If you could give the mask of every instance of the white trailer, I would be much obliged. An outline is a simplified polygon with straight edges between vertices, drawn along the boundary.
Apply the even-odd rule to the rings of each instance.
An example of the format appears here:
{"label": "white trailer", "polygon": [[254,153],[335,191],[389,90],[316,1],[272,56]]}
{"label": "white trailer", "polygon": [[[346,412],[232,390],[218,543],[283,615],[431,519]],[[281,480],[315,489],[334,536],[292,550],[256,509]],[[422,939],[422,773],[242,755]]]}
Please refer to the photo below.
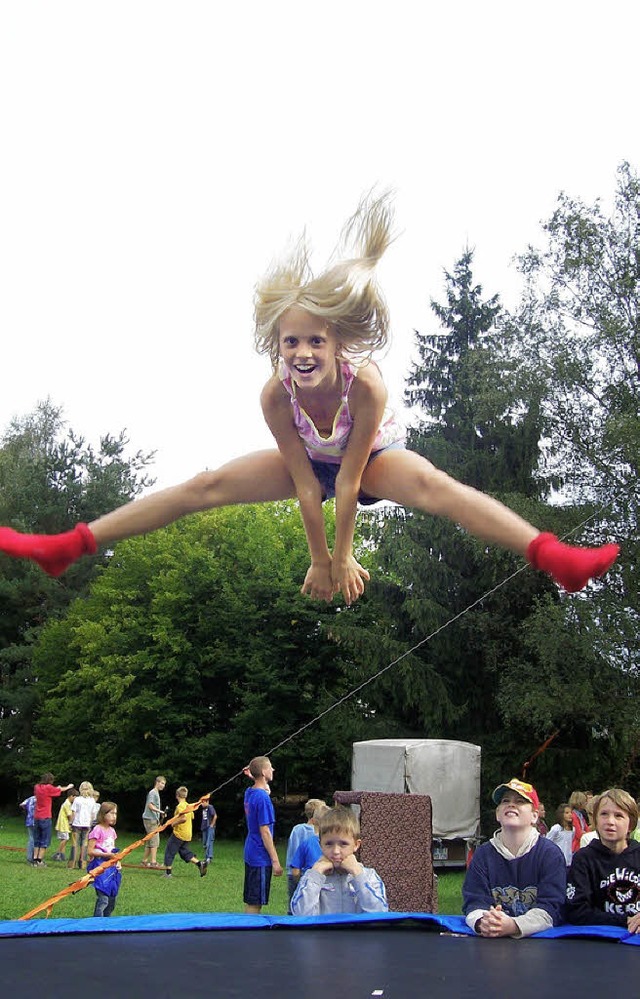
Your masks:
{"label": "white trailer", "polygon": [[479,836],[481,750],[479,746],[454,740],[432,739],[381,739],[353,743],[352,768],[352,790],[361,790],[430,795],[432,802],[434,853],[434,862],[440,866],[464,866],[474,841]]}

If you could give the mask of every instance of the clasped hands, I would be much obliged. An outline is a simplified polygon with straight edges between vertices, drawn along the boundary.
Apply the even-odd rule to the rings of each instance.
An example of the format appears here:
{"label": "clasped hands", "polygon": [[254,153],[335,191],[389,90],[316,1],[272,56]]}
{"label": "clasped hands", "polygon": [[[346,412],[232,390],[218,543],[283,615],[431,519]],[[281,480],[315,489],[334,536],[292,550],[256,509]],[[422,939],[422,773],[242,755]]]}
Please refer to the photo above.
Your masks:
{"label": "clasped hands", "polygon": [[480,935],[484,937],[499,937],[512,936],[518,933],[518,927],[514,919],[504,912],[500,904],[493,906],[478,919],[475,924],[475,931]]}
{"label": "clasped hands", "polygon": [[370,573],[356,561],[353,555],[349,555],[345,560],[338,560],[331,558],[327,561],[318,562],[312,561],[301,589],[301,593],[313,599],[331,602],[335,594],[341,593],[348,607],[364,593],[365,585],[370,579]]}

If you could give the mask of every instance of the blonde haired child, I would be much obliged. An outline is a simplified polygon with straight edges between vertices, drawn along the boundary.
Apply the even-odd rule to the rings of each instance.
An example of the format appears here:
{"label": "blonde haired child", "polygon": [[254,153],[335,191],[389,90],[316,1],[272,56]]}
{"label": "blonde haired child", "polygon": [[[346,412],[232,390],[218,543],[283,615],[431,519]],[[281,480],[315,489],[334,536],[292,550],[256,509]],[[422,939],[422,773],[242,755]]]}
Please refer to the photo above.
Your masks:
{"label": "blonde haired child", "polygon": [[92,784],[88,781],[82,781],[79,786],[79,793],[74,800],[72,806],[71,830],[72,836],[72,844],[71,857],[67,867],[72,868],[76,866],[81,869],[86,868],[88,844],[88,834],[94,823],[95,807],[94,790]]}
{"label": "blonde haired child", "polygon": [[[228,505],[298,498],[312,561],[301,590],[312,598],[330,601],[339,591],[348,605],[362,595],[369,574],[352,555],[357,504],[386,500],[450,518],[475,536],[525,556],[534,567],[546,571],[568,591],[577,591],[612,566],[619,549],[612,544],[596,549],[579,549],[561,543],[551,534],[541,532],[494,499],[449,477],[420,455],[404,448],[404,432],[387,406],[387,392],[371,353],[388,343],[389,313],[375,279],[375,267],[392,240],[392,212],[387,197],[364,200],[344,231],[343,259],[314,277],[303,243],[289,260],[275,266],[257,287],[255,299],[255,338],[257,350],[268,355],[275,369],[261,395],[263,413],[278,449],[261,451],[234,460],[214,471],[203,472],[184,483],[134,501],[105,516],[60,535],[23,535],[9,528],[0,528],[0,550],[12,556],[33,558],[50,575],[59,576],[75,559],[122,539],[154,531],[190,513]],[[322,513],[322,500],[336,495],[336,534],[333,552],[329,550]]]}
{"label": "blonde haired child", "polygon": [[344,807],[335,807],[323,812],[318,819],[318,829],[322,856],[302,876],[291,902],[292,914],[302,916],[332,913],[388,912],[385,886],[376,871],[360,864],[355,855],[361,844],[359,822],[354,812]]}
{"label": "blonde haired child", "polygon": [[194,810],[187,808],[188,789],[184,786],[179,786],[176,791],[177,804],[174,811],[174,817],[171,821],[172,827],[172,833],[166,845],[164,859],[165,877],[172,877],[172,865],[177,853],[185,863],[196,865],[202,878],[207,874],[208,864],[206,860],[199,861],[190,848],[192,837]]}
{"label": "blonde haired child", "polygon": [[60,807],[56,824],[56,834],[58,841],[58,850],[53,855],[51,859],[64,862],[66,858],[65,854],[66,844],[71,835],[72,803],[79,793],[73,786],[67,790],[67,794],[65,800]]}
{"label": "blonde haired child", "polygon": [[638,806],[630,794],[621,788],[609,788],[596,798],[593,808],[594,823],[598,836],[575,854],[568,875],[566,913],[567,922],[590,925],[610,925],[623,927],[630,933],[640,933],[640,844],[631,838],[638,821]]}

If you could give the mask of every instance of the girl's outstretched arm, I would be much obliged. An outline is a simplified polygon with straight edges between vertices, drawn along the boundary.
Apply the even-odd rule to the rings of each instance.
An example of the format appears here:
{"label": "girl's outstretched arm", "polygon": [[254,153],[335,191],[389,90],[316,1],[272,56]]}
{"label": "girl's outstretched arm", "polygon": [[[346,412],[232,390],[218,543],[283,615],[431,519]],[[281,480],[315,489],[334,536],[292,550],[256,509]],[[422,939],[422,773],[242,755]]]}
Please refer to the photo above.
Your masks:
{"label": "girl's outstretched arm", "polygon": [[341,592],[348,606],[364,592],[365,581],[369,580],[369,573],[353,557],[353,545],[358,496],[360,492],[362,476],[370,456],[373,444],[384,413],[387,397],[387,392],[376,364],[369,364],[361,368],[352,386],[349,401],[353,425],[347,446],[336,481],[336,536],[333,558],[332,575],[334,590]]}
{"label": "girl's outstretched arm", "polygon": [[301,591],[305,595],[330,602],[334,592],[331,571],[332,560],[328,545],[322,507],[322,489],[316,478],[302,442],[293,422],[289,397],[278,378],[274,376],[267,383],[261,395],[261,403],[264,416],[295,485],[312,564],[307,573]]}

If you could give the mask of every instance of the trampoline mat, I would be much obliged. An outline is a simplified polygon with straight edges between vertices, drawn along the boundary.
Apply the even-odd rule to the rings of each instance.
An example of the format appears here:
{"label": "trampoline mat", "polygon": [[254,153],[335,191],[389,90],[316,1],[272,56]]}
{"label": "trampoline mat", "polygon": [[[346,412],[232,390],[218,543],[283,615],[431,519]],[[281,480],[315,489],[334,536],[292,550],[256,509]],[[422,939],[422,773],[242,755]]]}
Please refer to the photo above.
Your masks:
{"label": "trampoline mat", "polygon": [[71,982],[82,980],[83,994],[92,999],[151,995],[162,997],[179,992],[192,997],[248,997],[257,995],[264,999],[328,999],[362,999],[376,995],[384,999],[459,999],[505,997],[540,999],[544,982],[553,984],[554,995],[592,994],[600,988],[625,994],[638,973],[638,955],[634,948],[595,939],[509,940],[483,940],[468,936],[454,936],[417,928],[340,926],[319,928],[122,933],[0,938],[0,978],[4,993],[14,999],[40,994],[49,999],[68,999]]}

